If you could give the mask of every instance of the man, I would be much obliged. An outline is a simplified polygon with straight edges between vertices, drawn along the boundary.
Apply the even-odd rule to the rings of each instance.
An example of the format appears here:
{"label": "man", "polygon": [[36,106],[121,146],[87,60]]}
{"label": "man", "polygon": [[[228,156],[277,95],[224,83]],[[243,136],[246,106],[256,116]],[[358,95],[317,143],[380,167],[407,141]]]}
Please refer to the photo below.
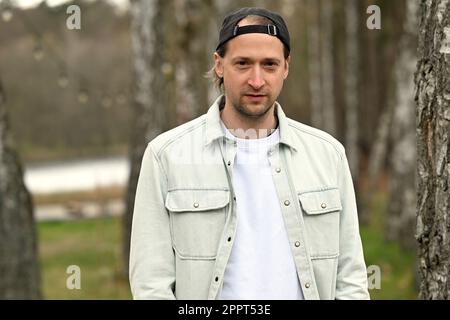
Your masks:
{"label": "man", "polygon": [[134,299],[368,299],[367,277],[359,231],[353,186],[343,146],[328,134],[287,118],[276,100],[288,75],[290,58],[290,42],[288,30],[281,16],[261,8],[243,8],[227,16],[222,25],[213,69],[217,82],[224,92],[209,109],[207,114],[162,134],[150,142],[144,154],[136,196],[131,240],[130,279]]}

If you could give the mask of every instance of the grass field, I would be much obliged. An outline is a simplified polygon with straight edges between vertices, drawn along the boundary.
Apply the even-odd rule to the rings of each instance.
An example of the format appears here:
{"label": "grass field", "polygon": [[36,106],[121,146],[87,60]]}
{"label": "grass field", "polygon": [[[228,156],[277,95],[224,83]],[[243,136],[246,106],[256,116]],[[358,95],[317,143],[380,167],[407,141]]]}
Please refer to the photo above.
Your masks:
{"label": "grass field", "polygon": [[[64,222],[46,222],[38,224],[40,257],[42,270],[43,291],[45,299],[131,299],[128,278],[120,276],[121,262],[120,256],[121,242],[121,220],[116,218],[83,220]],[[417,293],[414,288],[413,268],[415,261],[415,253],[402,250],[395,244],[385,243],[378,227],[361,227],[361,234],[365,251],[366,265],[378,265],[381,270],[381,289],[370,289],[372,299],[416,299]],[[68,290],[66,286],[67,278],[71,275],[66,273],[67,267],[71,265],[76,265],[80,267],[81,275],[81,289]]]}
{"label": "grass field", "polygon": [[365,258],[367,266],[374,265],[379,266],[381,273],[381,289],[374,289],[370,290],[371,298],[375,300],[380,299],[416,299],[418,294],[414,284],[415,282],[414,272],[415,260],[415,252],[411,251],[406,251],[402,249],[395,243],[385,243],[383,236],[376,228],[363,226],[361,229],[361,235],[363,243]]}
{"label": "grass field", "polygon": [[[47,222],[38,224],[40,260],[42,271],[43,294],[45,299],[130,299],[131,295],[129,287],[128,278],[120,275],[121,263],[120,257],[121,229],[121,220],[117,218],[106,218],[104,219],[91,219],[63,222]],[[81,280],[81,289],[68,290],[66,286],[66,281],[71,274],[66,273],[67,268],[72,265],[80,266]]]}

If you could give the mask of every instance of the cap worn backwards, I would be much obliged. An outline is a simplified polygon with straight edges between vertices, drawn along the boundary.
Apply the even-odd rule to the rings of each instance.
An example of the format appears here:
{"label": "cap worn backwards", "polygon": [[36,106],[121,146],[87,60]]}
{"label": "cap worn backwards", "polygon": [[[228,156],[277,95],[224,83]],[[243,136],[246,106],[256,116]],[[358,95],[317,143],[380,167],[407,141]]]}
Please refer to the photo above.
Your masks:
{"label": "cap worn backwards", "polygon": [[[278,14],[262,8],[242,8],[227,15],[224,20],[219,35],[219,43],[216,49],[217,50],[225,43],[237,36],[249,33],[262,33],[277,37],[287,48],[290,52],[290,38],[288,29],[282,17]],[[254,25],[238,26],[238,24],[241,20],[250,15],[262,16],[272,21],[273,24],[263,25]]]}

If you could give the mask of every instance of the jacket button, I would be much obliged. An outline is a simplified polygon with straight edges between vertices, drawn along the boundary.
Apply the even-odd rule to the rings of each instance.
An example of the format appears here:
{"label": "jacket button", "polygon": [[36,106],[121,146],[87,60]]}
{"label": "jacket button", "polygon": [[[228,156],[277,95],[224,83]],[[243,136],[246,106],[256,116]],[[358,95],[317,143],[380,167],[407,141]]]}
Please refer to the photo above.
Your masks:
{"label": "jacket button", "polygon": [[236,200],[236,196],[233,196],[233,200],[237,201]]}
{"label": "jacket button", "polygon": [[229,167],[231,165],[231,161],[228,161],[227,165],[228,164]]}
{"label": "jacket button", "polygon": [[325,209],[327,206],[325,203],[322,203],[321,206],[321,208]]}
{"label": "jacket button", "polygon": [[193,205],[196,209],[197,207],[198,209],[199,205],[198,203],[194,203]]}
{"label": "jacket button", "polygon": [[310,284],[308,281],[306,284],[305,282],[305,287],[308,288],[310,288]]}
{"label": "jacket button", "polygon": [[300,246],[300,242],[298,241],[296,241],[295,244],[296,247],[299,247]]}
{"label": "jacket button", "polygon": [[276,172],[279,173],[281,172],[281,169],[280,168],[276,168]]}
{"label": "jacket button", "polygon": [[285,200],[284,202],[285,206],[289,206],[290,205],[290,201],[289,200]]}
{"label": "jacket button", "polygon": [[219,278],[217,277],[215,277],[215,281],[218,282]]}
{"label": "jacket button", "polygon": [[232,238],[230,237],[228,237],[227,241],[230,242]]}

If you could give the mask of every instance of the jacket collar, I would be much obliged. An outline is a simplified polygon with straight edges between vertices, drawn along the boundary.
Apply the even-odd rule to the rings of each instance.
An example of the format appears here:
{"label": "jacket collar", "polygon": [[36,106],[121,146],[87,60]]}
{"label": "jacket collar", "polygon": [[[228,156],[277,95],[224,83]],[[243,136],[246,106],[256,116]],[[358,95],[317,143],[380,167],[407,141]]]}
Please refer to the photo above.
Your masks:
{"label": "jacket collar", "polygon": [[[225,136],[220,124],[220,104],[223,97],[225,96],[221,95],[214,102],[210,107],[206,115],[206,124],[205,147],[217,139]],[[292,138],[291,129],[288,123],[288,119],[282,109],[281,105],[277,102],[275,102],[275,113],[278,118],[278,122],[280,138],[280,143],[284,144],[296,151],[297,149],[294,144]]]}

